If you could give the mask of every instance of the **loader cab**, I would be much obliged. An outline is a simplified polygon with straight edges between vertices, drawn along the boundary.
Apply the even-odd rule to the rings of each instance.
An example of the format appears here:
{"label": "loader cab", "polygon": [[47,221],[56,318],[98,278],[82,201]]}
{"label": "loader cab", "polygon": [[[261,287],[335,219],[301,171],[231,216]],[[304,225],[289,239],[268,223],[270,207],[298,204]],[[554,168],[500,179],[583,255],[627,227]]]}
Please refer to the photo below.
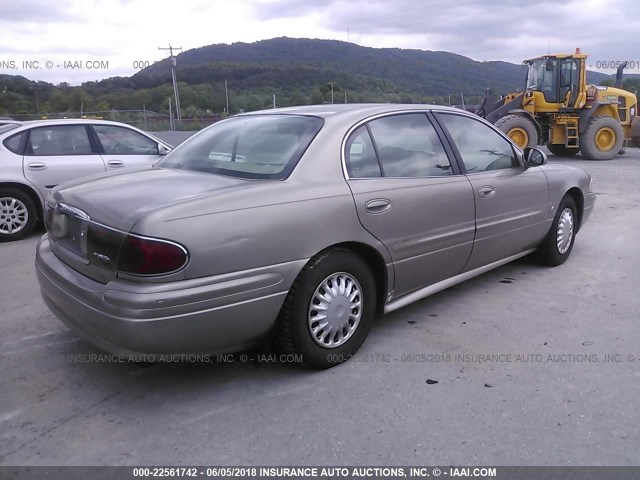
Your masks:
{"label": "loader cab", "polygon": [[580,103],[583,99],[585,89],[584,68],[584,55],[550,55],[524,61],[528,68],[526,83],[526,91],[541,92],[546,104],[561,104],[559,108],[580,108]]}

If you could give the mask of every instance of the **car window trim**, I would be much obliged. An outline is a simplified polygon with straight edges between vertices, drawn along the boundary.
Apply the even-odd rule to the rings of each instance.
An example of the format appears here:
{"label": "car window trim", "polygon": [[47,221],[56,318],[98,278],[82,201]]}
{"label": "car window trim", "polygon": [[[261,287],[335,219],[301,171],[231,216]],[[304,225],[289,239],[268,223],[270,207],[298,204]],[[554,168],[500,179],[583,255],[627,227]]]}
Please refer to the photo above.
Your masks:
{"label": "car window trim", "polygon": [[434,112],[430,110],[427,115],[438,136],[441,143],[449,159],[452,169],[452,175],[464,175],[464,165],[462,165],[451,146],[447,132],[445,131],[437,120]]}
{"label": "car window trim", "polygon": [[[519,155],[512,142],[503,132],[493,126],[492,124],[483,122],[479,117],[475,118],[471,115],[448,111],[436,111],[434,114],[434,118],[440,127],[456,157],[456,159],[464,175],[475,175],[503,171],[518,170],[524,166],[521,155]],[[513,155],[517,164],[512,165],[510,168],[478,172],[468,172],[457,146],[450,133],[444,124],[444,122],[440,122],[439,117],[442,115],[449,115],[468,118],[486,126],[498,134],[507,141],[511,147]]]}
{"label": "car window trim", "polygon": [[[378,178],[384,178],[386,177],[383,164],[381,163],[377,142],[371,130],[370,125],[370,121],[364,124],[365,131],[366,130],[373,147],[375,158],[376,156],[376,161],[378,165],[380,174]],[[365,178],[377,178],[375,177],[362,177]]]}
{"label": "car window trim", "polygon": [[101,155],[105,154],[104,149],[100,142],[96,132],[95,132],[93,123],[86,125],[90,141],[92,145],[92,149],[94,149],[97,153],[97,154]]}
{"label": "car window trim", "polygon": [[[443,141],[442,130],[437,128],[435,123],[429,116],[431,109],[425,109],[423,110],[404,110],[393,112],[386,112],[370,116],[357,122],[348,129],[341,143],[341,158],[343,175],[346,181],[374,180],[378,180],[386,178],[393,179],[421,179],[446,178],[464,174],[458,165],[458,161],[451,148],[447,149],[447,143]],[[385,176],[377,150],[375,139],[370,130],[368,124],[372,121],[382,118],[394,116],[404,115],[407,114],[423,114],[432,125],[439,140],[444,150],[452,169],[452,175],[437,175],[414,177],[403,177]],[[354,132],[362,125],[365,125],[372,141],[382,176],[376,177],[361,177],[351,178],[348,172],[346,164],[346,144]]]}

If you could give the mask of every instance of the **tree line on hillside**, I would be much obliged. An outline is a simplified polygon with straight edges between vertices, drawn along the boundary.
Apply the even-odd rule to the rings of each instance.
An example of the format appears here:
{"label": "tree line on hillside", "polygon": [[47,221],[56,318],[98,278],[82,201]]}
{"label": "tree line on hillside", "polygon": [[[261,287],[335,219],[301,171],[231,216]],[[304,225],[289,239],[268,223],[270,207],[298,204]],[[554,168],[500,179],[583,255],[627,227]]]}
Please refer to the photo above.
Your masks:
{"label": "tree line on hillside", "polygon": [[[442,105],[462,103],[461,91],[467,104],[480,103],[484,87],[479,90],[477,81],[469,80],[466,89],[450,91],[450,94],[426,95],[421,91],[401,86],[383,78],[332,71],[312,66],[219,63],[186,67],[178,71],[180,100],[183,117],[193,117],[207,113],[226,114],[225,79],[228,86],[229,109],[231,114],[273,107],[273,94],[278,107],[331,103],[333,86],[333,103],[362,103],[366,102],[395,103],[434,103]],[[169,102],[173,100],[173,88],[167,75],[156,73],[148,75],[109,79],[96,82],[87,82],[77,88],[64,83],[56,85],[41,81],[35,82],[19,76],[0,75],[0,116],[73,112],[105,112],[113,110],[147,110],[165,114],[169,113]],[[640,77],[624,78],[623,87],[631,92],[640,92]],[[447,92],[441,85],[435,85],[432,91]],[[614,80],[604,80],[602,84],[612,85]],[[511,90],[517,90],[518,85],[514,85]]]}

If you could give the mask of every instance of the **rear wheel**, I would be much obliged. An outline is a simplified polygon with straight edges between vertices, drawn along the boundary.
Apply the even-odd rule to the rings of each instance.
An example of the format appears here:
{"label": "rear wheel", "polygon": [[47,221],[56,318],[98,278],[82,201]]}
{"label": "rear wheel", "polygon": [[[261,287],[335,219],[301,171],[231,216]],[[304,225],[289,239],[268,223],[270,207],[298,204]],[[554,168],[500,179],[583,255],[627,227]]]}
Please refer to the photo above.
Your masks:
{"label": "rear wheel", "polygon": [[564,145],[558,144],[547,143],[546,146],[549,151],[554,155],[559,156],[566,156],[564,157],[575,156],[579,152],[579,148],[569,148]]}
{"label": "rear wheel", "polygon": [[37,210],[33,201],[30,196],[20,190],[13,188],[0,188],[0,242],[12,241],[22,239],[31,233],[37,221]]}
{"label": "rear wheel", "polygon": [[522,115],[510,114],[499,119],[494,125],[503,132],[515,143],[521,148],[534,147],[538,144],[538,138],[536,128],[532,121]]}
{"label": "rear wheel", "polygon": [[537,253],[538,257],[543,264],[554,267],[560,265],[566,261],[570,255],[574,244],[577,227],[577,210],[575,202],[571,196],[567,195],[562,200],[555,215],[553,223],[545,239],[540,246]]}
{"label": "rear wheel", "polygon": [[276,342],[282,352],[300,355],[304,364],[318,368],[328,368],[347,360],[360,348],[368,333],[375,315],[376,297],[375,283],[369,267],[363,259],[347,249],[335,248],[326,251],[312,258],[299,275],[291,288],[280,313]]}
{"label": "rear wheel", "polygon": [[585,132],[580,140],[581,147],[581,151],[585,157],[594,160],[609,160],[615,157],[623,147],[624,139],[624,132],[622,127],[616,119],[606,116],[596,116],[590,120]]}

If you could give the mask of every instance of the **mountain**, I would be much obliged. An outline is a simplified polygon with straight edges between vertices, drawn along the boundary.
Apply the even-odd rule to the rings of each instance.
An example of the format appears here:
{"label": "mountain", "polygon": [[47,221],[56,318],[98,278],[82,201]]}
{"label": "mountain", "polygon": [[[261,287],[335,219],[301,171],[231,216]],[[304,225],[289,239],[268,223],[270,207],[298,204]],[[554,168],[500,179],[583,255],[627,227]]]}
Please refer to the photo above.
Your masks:
{"label": "mountain", "polygon": [[[271,72],[277,74],[298,72],[298,76],[308,76],[316,81],[336,81],[332,76],[341,75],[349,83],[349,78],[385,82],[396,89],[405,90],[425,96],[443,96],[451,94],[481,95],[488,86],[500,91],[513,89],[523,84],[525,72],[524,66],[501,62],[478,62],[463,56],[447,52],[385,48],[381,49],[360,46],[356,44],[330,40],[294,39],[285,37],[251,43],[236,43],[229,45],[211,45],[183,52],[177,56],[177,72],[180,79],[189,83],[192,78],[201,79],[202,74],[208,70],[206,66],[216,66],[223,73],[233,73],[232,65],[255,65],[254,74]],[[170,60],[166,59],[141,71],[132,77],[133,82],[149,85],[156,84],[170,74]],[[352,91],[349,84],[340,87]]]}
{"label": "mountain", "polygon": [[[478,103],[486,88],[491,87],[495,92],[506,93],[524,87],[525,66],[498,61],[480,62],[450,52],[387,48],[371,48],[341,41],[308,39],[275,38],[258,42],[211,45],[186,51],[177,55],[177,74],[183,115],[192,116],[207,112],[220,113],[226,109],[225,81],[227,82],[230,111],[253,110],[271,106],[275,95],[278,106],[331,102],[333,96],[334,102],[442,103],[461,103],[461,93],[467,103]],[[116,77],[72,87],[66,84],[54,86],[45,82],[32,82],[20,76],[0,76],[0,108],[0,115],[34,112],[76,112],[143,109],[166,113],[173,94],[169,58],[149,66],[130,77]],[[598,84],[614,76],[588,71],[588,82]],[[625,84],[627,88],[638,89],[640,82],[630,77]]]}

